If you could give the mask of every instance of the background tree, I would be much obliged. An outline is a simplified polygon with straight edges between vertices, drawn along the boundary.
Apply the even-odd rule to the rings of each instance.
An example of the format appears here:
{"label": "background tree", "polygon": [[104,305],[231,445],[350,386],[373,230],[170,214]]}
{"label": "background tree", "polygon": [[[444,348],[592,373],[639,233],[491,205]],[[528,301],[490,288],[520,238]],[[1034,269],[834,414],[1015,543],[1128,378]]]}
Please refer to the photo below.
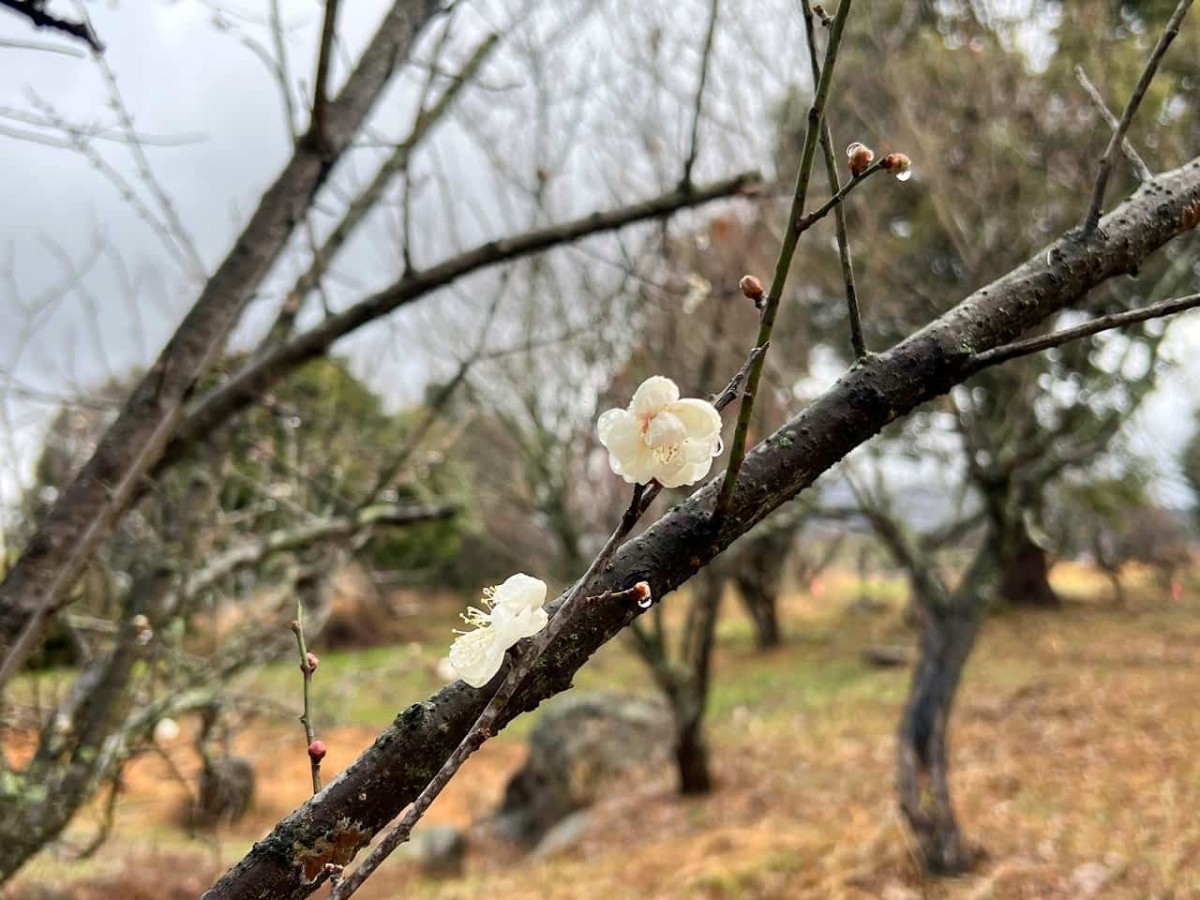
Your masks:
{"label": "background tree", "polygon": [[[1075,78],[1074,66],[1091,64],[1095,43],[1083,54],[1078,28],[1065,34],[1045,65],[1037,69],[1018,39],[1018,21],[981,13],[974,4],[952,4],[915,13],[901,5],[880,4],[872,8],[871,25],[847,41],[838,74],[848,101],[830,115],[832,131],[888,148],[902,145],[923,161],[915,190],[887,193],[863,216],[853,199],[847,204],[856,244],[870,249],[854,260],[868,346],[891,345],[970,286],[985,283],[1044,246],[1048,234],[1068,229],[1081,215],[1072,180],[1092,171],[1102,116]],[[980,373],[952,390],[946,400],[909,418],[894,456],[944,460],[938,480],[959,483],[931,500],[943,522],[937,533],[914,537],[912,517],[896,514],[881,485],[859,487],[865,514],[893,558],[910,576],[921,650],[900,730],[898,756],[900,805],[930,871],[967,870],[975,860],[956,823],[949,792],[946,732],[956,688],[988,600],[1052,607],[1060,601],[1049,583],[1050,553],[1043,522],[1047,493],[1058,480],[1104,471],[1099,462],[1126,420],[1158,383],[1162,329],[1150,325],[1091,343],[1070,345]],[[1151,303],[1194,285],[1194,237],[1145,268],[1136,286],[1106,285],[1091,293],[1079,306],[1091,313],[1110,313]],[[1166,16],[1153,23],[1132,10],[1113,19],[1092,10],[1113,29],[1100,44],[1123,61],[1105,69],[1104,93],[1117,98],[1128,95]],[[802,261],[830,336],[844,333],[842,270],[834,254],[812,243]],[[1164,72],[1147,101],[1164,118],[1171,104],[1188,104],[1186,64]],[[933,564],[933,548],[964,540],[981,525],[978,547],[970,546],[957,583],[944,581]],[[784,111],[779,150],[784,159],[796,153],[800,103],[799,94]],[[1178,159],[1192,139],[1187,129],[1154,131],[1155,150]],[[1135,20],[1145,36],[1140,42],[1128,26]],[[965,82],[979,87],[967,93],[953,87]],[[1124,185],[1134,180],[1120,168]]]}
{"label": "background tree", "polygon": [[[278,82],[292,151],[212,277],[148,160],[106,59],[96,63],[117,114],[121,146],[132,155],[137,179],[125,178],[94,145],[100,130],[73,126],[46,104],[28,120],[86,158],[112,181],[199,288],[195,303],[71,478],[64,483],[7,568],[0,595],[0,689],[6,689],[75,596],[72,589],[101,548],[107,532],[154,526],[151,510],[162,509],[162,560],[183,559],[182,569],[151,564],[152,557],[114,601],[121,630],[97,661],[103,686],[81,677],[76,693],[105,699],[71,706],[70,742],[50,741],[31,768],[5,765],[6,843],[0,871],[5,877],[59,831],[120,759],[100,749],[124,747],[160,717],[186,710],[144,706],[132,674],[193,605],[219,589],[239,591],[245,571],[264,566],[280,595],[260,624],[274,635],[281,616],[294,617],[299,597],[314,620],[325,602],[325,573],[380,526],[429,517],[430,508],[397,502],[435,492],[452,467],[429,467],[413,440],[372,433],[380,457],[342,460],[342,470],[310,480],[292,430],[305,411],[276,406],[279,384],[348,336],[424,299],[474,315],[496,281],[481,272],[542,251],[742,192],[757,179],[738,175],[714,188],[688,179],[659,190],[622,155],[619,178],[600,190],[556,204],[551,180],[572,161],[578,129],[555,127],[573,111],[540,104],[519,86],[499,105],[485,77],[517,75],[516,85],[553,83],[575,47],[561,37],[586,31],[588,16],[559,4],[533,15],[521,4],[486,15],[467,7],[398,3],[389,8],[345,72],[333,50],[338,34],[338,3],[329,2],[310,54],[315,75],[299,100],[288,56],[290,39],[276,9],[261,31],[253,18],[221,24],[265,60]],[[434,132],[453,112],[462,134],[479,147],[477,170],[494,174],[493,221],[471,221],[474,205],[457,203],[456,183],[443,172]],[[548,200],[539,214],[515,224],[505,216],[517,205],[528,210],[529,187],[508,168],[527,133],[507,125],[512,109],[562,138],[558,154],[532,183]],[[216,680],[277,650],[278,642],[221,641],[227,661],[210,662],[193,674]],[[363,244],[383,231],[389,238],[386,270],[360,279]],[[233,518],[262,532],[244,541],[216,537],[209,514]],[[335,377],[311,382],[309,394],[329,392],[351,406],[365,398]],[[228,425],[248,412],[265,418],[264,428],[278,443],[262,446],[259,428],[240,433]],[[215,378],[218,363],[235,332],[240,350],[233,369]],[[395,76],[404,81],[403,102],[375,107]],[[332,423],[313,443],[343,448],[343,434]],[[377,211],[392,203],[400,225],[383,229]],[[374,551],[402,561],[411,550],[380,543]],[[422,344],[420,321],[410,318],[409,344]],[[268,496],[258,479],[288,475]],[[23,305],[34,331],[43,305]],[[492,55],[502,35],[509,42],[503,63]],[[458,295],[455,285],[474,275],[473,291]],[[201,483],[188,476],[200,467],[210,476]],[[298,565],[271,566],[284,553]],[[397,440],[394,460],[387,459],[387,443]],[[67,292],[84,282],[72,273]],[[342,159],[354,147],[356,166]]]}
{"label": "background tree", "polygon": [[[380,458],[405,445],[407,428],[337,360],[320,360],[300,370],[260,406],[167,473],[92,560],[69,612],[58,615],[57,631],[79,673],[70,690],[45,706],[27,709],[41,725],[37,751],[27,766],[5,768],[5,789],[0,795],[6,841],[0,868],[7,875],[63,828],[90,797],[106,790],[115,801],[125,764],[153,747],[158,723],[194,715],[202,724],[197,745],[204,764],[198,797],[218,806],[196,811],[197,822],[226,808],[223,786],[246,765],[226,759],[216,735],[229,732],[247,711],[225,691],[230,681],[248,669],[295,649],[288,624],[300,614],[311,639],[318,635],[330,612],[335,579],[347,560],[357,554],[394,561],[424,557],[429,563],[454,550],[454,517],[462,502],[437,494],[439,475],[428,466],[392,468],[392,479],[378,479],[390,460]],[[63,409],[53,422],[24,506],[30,529],[91,450],[112,413],[95,407]],[[114,383],[105,393],[122,397],[127,387]],[[97,849],[111,823],[109,819],[89,851]]]}
{"label": "background tree", "polygon": [[1181,463],[1184,478],[1192,493],[1192,509],[1197,521],[1200,522],[1200,414],[1196,416],[1197,426],[1191,438],[1186,445]]}

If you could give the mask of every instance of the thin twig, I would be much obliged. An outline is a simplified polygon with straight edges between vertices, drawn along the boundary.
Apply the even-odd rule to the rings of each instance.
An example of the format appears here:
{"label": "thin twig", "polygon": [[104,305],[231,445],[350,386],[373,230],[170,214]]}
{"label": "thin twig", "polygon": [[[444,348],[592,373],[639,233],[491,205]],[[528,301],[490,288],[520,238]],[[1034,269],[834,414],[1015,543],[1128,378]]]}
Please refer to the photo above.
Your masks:
{"label": "thin twig", "polygon": [[[296,106],[291,89],[291,72],[284,35],[279,0],[270,0],[270,28],[275,55],[274,65],[269,67],[274,72],[283,102],[288,133],[293,145],[299,140]],[[303,223],[304,233],[311,257],[310,269],[313,274],[312,287],[317,291],[323,311],[328,315],[330,308],[330,301],[321,279],[325,261],[318,243],[310,207],[304,212]],[[324,146],[324,137],[322,132],[316,132],[319,146]],[[314,125],[316,113],[314,106]],[[324,109],[321,114],[324,118]]]}
{"label": "thin twig", "polygon": [[314,252],[308,269],[296,279],[262,345],[265,349],[290,336],[304,299],[319,284],[324,267],[328,267],[377,204],[396,174],[405,168],[413,153],[450,108],[460,91],[471,81],[498,43],[498,35],[492,34],[482,41],[460,71],[429,108],[422,107],[416,116],[408,136],[394,147],[392,154],[379,169],[369,185],[350,202],[340,220]]}
{"label": "thin twig", "polygon": [[[333,886],[329,900],[344,900],[354,894],[392,852],[409,838],[413,828],[468,757],[493,735],[496,724],[505,707],[540,656],[569,622],[574,608],[592,580],[610,561],[641,516],[644,486],[635,484],[630,503],[617,527],[584,574],[572,587],[545,628],[530,640],[513,662],[504,680],[459,745],[421,792],[403,817],[353,872]],[[594,599],[612,600],[640,593],[641,587],[635,586],[618,593],[607,592]]]}
{"label": "thin twig", "polygon": [[299,719],[304,728],[307,750],[310,761],[313,794],[317,794],[321,789],[321,778],[320,769],[323,752],[316,752],[315,743],[316,739],[311,712],[311,687],[312,677],[317,667],[317,657],[309,652],[306,645],[303,627],[303,603],[297,602],[297,617],[291,624],[291,628],[296,638],[299,653],[300,669],[303,675],[303,711]]}
{"label": "thin twig", "polygon": [[97,56],[96,61],[109,94],[111,105],[116,113],[140,179],[157,204],[171,238],[179,247],[192,277],[197,281],[203,281],[207,273],[201,257],[192,236],[184,224],[171,197],[155,174],[137,135],[133,120],[119,87],[115,73],[104,56]]}
{"label": "thin twig", "polygon": [[503,296],[503,287],[496,293],[486,313],[474,346],[470,354],[462,360],[454,375],[440,387],[434,398],[427,404],[421,420],[408,435],[398,452],[380,471],[371,489],[360,504],[360,508],[372,503],[395,479],[442,414],[444,408],[458,388],[464,381],[470,370],[480,360]]}
{"label": "thin twig", "polygon": [[[845,207],[839,204],[834,210],[837,242],[846,297],[852,350],[856,359],[862,359],[867,352],[862,326],[851,251],[849,246]],[[842,189],[831,131],[827,118],[823,117],[820,140],[830,192],[835,195]],[[807,40],[814,85],[820,82],[820,69],[814,23],[814,17],[809,1],[805,0],[802,4]]]}
{"label": "thin twig", "polygon": [[1153,304],[1140,309],[1099,317],[1081,325],[1037,337],[1010,343],[976,354],[968,359],[966,370],[973,373],[1015,358],[1035,353],[1102,332],[1182,312],[1200,306],[1200,293],[1198,293]]}
{"label": "thin twig", "polygon": [[[842,0],[832,23],[824,63],[808,116],[808,125],[791,208],[777,263],[760,323],[756,346],[763,347],[769,342],[801,229],[805,204],[826,102],[830,91],[840,43],[853,0]],[[761,379],[765,361],[765,352],[752,364],[747,376],[744,399],[739,414],[731,447],[729,462],[713,513],[713,522],[719,522],[730,507],[738,473],[746,453],[746,443],[753,411],[754,397]]]}
{"label": "thin twig", "polygon": [[311,126],[312,131],[319,139],[323,139],[325,110],[328,100],[327,89],[332,51],[336,38],[336,22],[339,0],[326,0],[325,11],[313,90],[313,100]]}
{"label": "thin twig", "polygon": [[25,41],[6,39],[0,39],[0,48],[4,48],[47,52],[80,58],[86,57],[86,52],[75,47],[60,47],[55,45],[32,41]]}
{"label": "thin twig", "polygon": [[703,99],[709,69],[709,65],[719,11],[719,0],[712,0],[707,32],[701,58],[697,90],[695,96],[689,150],[684,166],[681,185],[685,189],[691,186],[692,173],[698,152],[699,127],[701,122]]}
{"label": "thin twig", "polygon": [[1192,0],[1180,0],[1153,50],[1104,152],[1100,162],[1091,200],[1083,226],[1084,235],[1089,235],[1094,232],[1100,220],[1106,187],[1117,151],[1150,84],[1165,53],[1179,32],[1182,21],[1192,4]]}
{"label": "thin twig", "polygon": [[845,198],[860,184],[873,175],[885,169],[885,159],[880,159],[871,164],[861,175],[853,178],[840,187],[827,201],[811,213],[803,216],[794,225],[797,235],[803,234],[832,211],[840,207]]}
{"label": "thin twig", "polygon": [[[1101,93],[1089,78],[1081,65],[1077,65],[1074,70],[1077,80],[1093,102],[1102,117],[1114,132],[1119,128],[1119,123],[1115,115],[1109,110]],[[1152,179],[1153,174],[1126,136],[1121,141],[1122,150],[1134,168],[1140,181],[1145,182]]]}

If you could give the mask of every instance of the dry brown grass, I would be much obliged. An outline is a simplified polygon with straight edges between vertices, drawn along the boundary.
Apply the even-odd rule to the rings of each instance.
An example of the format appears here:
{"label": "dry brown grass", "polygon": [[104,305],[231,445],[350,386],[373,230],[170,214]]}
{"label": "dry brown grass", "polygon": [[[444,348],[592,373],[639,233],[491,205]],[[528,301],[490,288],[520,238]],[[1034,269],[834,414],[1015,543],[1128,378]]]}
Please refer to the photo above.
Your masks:
{"label": "dry brown grass", "polygon": [[[669,772],[645,778],[606,798],[592,813],[581,841],[550,861],[524,861],[484,838],[473,842],[466,879],[438,882],[423,880],[404,861],[388,865],[361,897],[531,898],[954,898],[1200,898],[1200,706],[1200,601],[1194,580],[1181,604],[1162,599],[1148,578],[1135,585],[1131,609],[1116,610],[1087,571],[1062,570],[1057,583],[1070,597],[1101,596],[1096,603],[1073,602],[1059,613],[1005,613],[989,620],[967,675],[953,723],[954,789],[964,829],[989,851],[977,874],[939,883],[919,877],[891,803],[892,731],[904,690],[904,672],[866,670],[856,653],[867,642],[904,636],[896,614],[862,617],[829,613],[848,596],[847,579],[835,577],[820,604],[801,596],[788,601],[793,643],[768,657],[755,656],[738,614],[728,615],[718,661],[711,734],[719,788],[706,800],[683,800],[673,795]],[[101,885],[123,871],[156,868],[151,849],[178,854],[188,845],[166,826],[174,800],[148,760],[132,780],[119,835],[90,870],[73,871],[49,860],[31,865],[21,883],[74,884],[79,898],[140,896]],[[223,834],[220,847],[193,856],[209,875],[302,798],[307,765],[291,730],[248,734],[245,750],[257,754],[263,790],[251,821]],[[509,737],[489,744],[430,814],[432,820],[465,824],[488,810],[524,754],[521,741]],[[621,651],[606,651],[593,667],[602,682],[638,683],[641,671]],[[371,740],[371,729],[350,727],[330,736],[331,774]]]}

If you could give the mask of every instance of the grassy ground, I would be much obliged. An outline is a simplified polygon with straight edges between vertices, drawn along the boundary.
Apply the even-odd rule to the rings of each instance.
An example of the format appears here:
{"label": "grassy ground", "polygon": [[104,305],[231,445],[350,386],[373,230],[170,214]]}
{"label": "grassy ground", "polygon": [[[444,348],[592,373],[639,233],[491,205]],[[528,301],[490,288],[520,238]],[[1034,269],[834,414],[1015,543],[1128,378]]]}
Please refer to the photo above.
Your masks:
{"label": "grassy ground", "polygon": [[[1060,613],[1003,613],[988,620],[968,671],[952,725],[954,789],[964,829],[989,852],[976,874],[949,882],[923,881],[915,870],[891,800],[893,729],[906,687],[905,671],[869,669],[858,658],[865,644],[909,640],[895,607],[870,615],[845,611],[853,589],[849,577],[831,577],[821,600],[794,595],[786,603],[790,641],[776,653],[756,655],[741,611],[728,602],[720,635],[710,732],[718,785],[710,798],[684,801],[673,794],[671,772],[648,772],[613,792],[589,817],[582,841],[549,860],[528,861],[485,839],[474,841],[465,879],[422,880],[405,861],[387,865],[360,897],[501,898],[957,898],[1200,898],[1200,705],[1200,592],[1193,580],[1180,603],[1170,602],[1146,579],[1125,611],[1110,607],[1103,582],[1081,571],[1058,570],[1055,581],[1071,601]],[[254,759],[261,780],[250,818],[207,842],[189,839],[175,824],[184,793],[160,759],[141,760],[131,771],[114,838],[91,862],[68,864],[47,854],[29,866],[9,895],[16,897],[192,897],[305,795],[308,768],[298,725],[281,711],[267,714],[241,737],[240,749]],[[315,719],[330,748],[325,767],[330,775],[352,760],[399,708],[435,687],[443,641],[351,653],[322,654]],[[508,775],[521,763],[530,722],[521,721],[482,750],[430,812],[429,821],[467,825],[496,804]],[[577,679],[580,686],[652,691],[639,662],[618,642],[602,651]],[[239,688],[269,698],[263,709],[295,705],[297,670],[281,663]],[[453,614],[447,607],[432,614],[422,637],[449,629]],[[171,750],[179,770],[193,770],[185,739]],[[879,585],[879,592],[898,602],[896,585]]]}

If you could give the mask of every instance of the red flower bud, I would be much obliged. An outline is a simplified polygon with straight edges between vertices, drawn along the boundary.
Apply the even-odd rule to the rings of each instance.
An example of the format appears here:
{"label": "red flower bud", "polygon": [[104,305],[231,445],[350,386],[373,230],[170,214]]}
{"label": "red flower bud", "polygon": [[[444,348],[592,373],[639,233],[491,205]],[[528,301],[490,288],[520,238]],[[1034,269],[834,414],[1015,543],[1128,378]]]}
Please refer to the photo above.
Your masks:
{"label": "red flower bud", "polygon": [[739,282],[739,286],[744,295],[748,298],[757,302],[763,298],[765,291],[763,284],[758,278],[752,275],[745,275]]}
{"label": "red flower bud", "polygon": [[310,650],[306,654],[306,665],[301,667],[308,673],[315,672],[320,663],[318,656]]}
{"label": "red flower bud", "polygon": [[860,177],[866,170],[874,159],[874,153],[870,148],[859,142],[850,143],[846,150],[849,168],[854,177]]}
{"label": "red flower bud", "polygon": [[308,747],[308,754],[313,761],[319,763],[325,756],[327,751],[325,743],[320,740],[313,740]]}
{"label": "red flower bud", "polygon": [[911,177],[911,168],[912,164],[910,158],[906,155],[902,153],[890,153],[883,159],[882,164],[883,168],[897,177],[897,179],[904,181]]}

